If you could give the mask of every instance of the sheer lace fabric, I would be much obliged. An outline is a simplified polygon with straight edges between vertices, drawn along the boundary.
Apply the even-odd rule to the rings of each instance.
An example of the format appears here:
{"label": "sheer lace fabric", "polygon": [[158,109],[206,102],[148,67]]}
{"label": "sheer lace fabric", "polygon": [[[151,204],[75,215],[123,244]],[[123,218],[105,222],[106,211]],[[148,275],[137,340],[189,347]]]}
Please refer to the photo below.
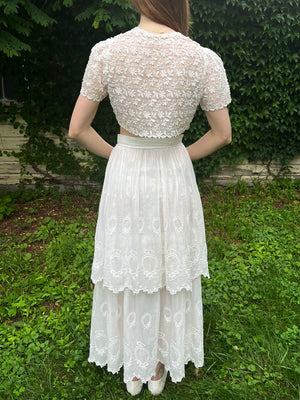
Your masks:
{"label": "sheer lace fabric", "polygon": [[114,373],[118,372],[123,365],[124,369],[124,382],[132,380],[135,376],[146,382],[154,375],[157,362],[161,361],[169,372],[173,382],[180,382],[185,375],[185,364],[191,360],[196,367],[201,367],[204,361],[203,342],[203,329],[201,287],[201,276],[193,281],[192,290],[188,291],[183,290],[175,295],[171,295],[165,288],[153,294],[142,292],[135,296],[128,288],[116,294],[104,287],[101,282],[96,284],[94,291],[89,362],[93,362],[100,366],[108,365],[108,370]]}
{"label": "sheer lace fabric", "polygon": [[191,161],[180,136],[164,139],[138,138],[119,135],[118,142],[111,155],[107,166],[100,204],[95,239],[95,249],[92,270],[92,279],[95,285],[91,327],[91,336],[89,361],[101,366],[107,365],[108,371],[117,372],[123,365],[125,382],[136,376],[144,382],[151,378],[159,360],[165,365],[173,381],[181,381],[184,376],[184,366],[189,360],[199,367],[203,365],[203,344],[201,284],[201,275],[208,276],[204,222],[200,197]]}
{"label": "sheer lace fabric", "polygon": [[[103,281],[103,285],[116,293],[128,288],[134,293],[142,292],[153,293],[164,287],[172,294],[184,289],[191,290],[193,280],[200,275],[208,276],[207,254],[204,223],[201,201],[191,161],[185,148],[181,142],[166,148],[156,148],[134,149],[120,144],[114,149],[107,166],[95,238],[95,250],[92,271],[92,283]],[[125,137],[126,142],[132,140]],[[123,136],[119,135],[120,139],[124,140]],[[177,137],[169,140],[178,140]]]}
{"label": "sheer lace fabric", "polygon": [[197,43],[177,32],[160,35],[151,34],[137,27],[125,33],[98,43],[93,47],[82,83],[81,94],[92,100],[99,102],[108,94],[119,125],[137,136],[152,137],[170,137],[179,135],[188,129],[199,103],[203,110],[211,111],[221,109],[228,105],[231,101],[229,87],[222,61],[212,50],[202,47]]}

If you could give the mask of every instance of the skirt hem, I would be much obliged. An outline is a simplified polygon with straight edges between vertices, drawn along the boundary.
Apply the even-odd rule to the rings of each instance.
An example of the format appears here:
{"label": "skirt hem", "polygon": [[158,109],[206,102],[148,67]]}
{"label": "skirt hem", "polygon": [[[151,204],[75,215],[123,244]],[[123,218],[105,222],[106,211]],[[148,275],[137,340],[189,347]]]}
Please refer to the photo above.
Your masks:
{"label": "skirt hem", "polygon": [[[102,363],[98,362],[93,358],[88,358],[88,363],[93,363],[97,366],[103,368],[107,365],[107,370],[112,373],[115,374],[119,373],[121,369],[124,365],[122,362],[117,369],[113,369],[109,368],[107,362]],[[156,363],[160,362],[164,365],[167,371],[169,372],[170,376],[172,382],[175,383],[181,382],[184,377],[185,379],[185,373],[180,377],[176,377],[171,373],[170,366],[167,365],[163,359],[158,358]],[[143,383],[147,383],[151,378],[151,377],[155,375],[155,367],[154,370],[148,376],[144,378],[140,377],[138,372],[132,374],[132,376],[126,381],[124,381],[125,383],[130,381],[135,377],[139,378],[142,382]],[[204,363],[204,361],[197,363],[192,357],[188,357],[183,365],[187,365],[190,361],[194,364],[195,368],[199,368],[203,367]]]}
{"label": "skirt hem", "polygon": [[[165,288],[171,295],[175,295],[183,290],[190,291],[188,292],[192,291],[192,282],[188,285],[184,285],[179,288],[175,289],[171,289],[168,285],[163,284],[159,286],[152,289],[141,287],[137,289],[135,289],[126,285],[116,289],[115,287],[106,283],[105,282],[104,278],[94,279],[92,277],[91,282],[95,285],[98,283],[102,283],[103,287],[107,289],[113,293],[116,294],[123,292],[127,290],[131,291],[134,294],[138,294],[142,292],[144,293],[151,294],[156,293]],[[205,273],[203,272],[198,274],[192,278],[192,281],[202,276],[208,279],[210,279],[210,277],[209,273]]]}

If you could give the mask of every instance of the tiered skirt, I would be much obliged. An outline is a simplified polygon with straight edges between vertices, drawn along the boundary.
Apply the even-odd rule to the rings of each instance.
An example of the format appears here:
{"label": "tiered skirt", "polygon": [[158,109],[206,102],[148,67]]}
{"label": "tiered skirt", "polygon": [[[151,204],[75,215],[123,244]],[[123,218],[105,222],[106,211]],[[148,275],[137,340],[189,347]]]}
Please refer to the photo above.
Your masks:
{"label": "tiered skirt", "polygon": [[94,293],[91,326],[89,361],[101,366],[107,365],[108,370],[116,374],[123,366],[125,383],[136,377],[146,383],[154,374],[158,361],[164,364],[174,382],[181,381],[185,374],[185,364],[191,360],[198,368],[204,364],[201,275],[208,277],[207,255],[202,205],[191,160],[182,142],[182,136],[164,139],[140,138],[118,135],[118,142],[111,154],[107,167],[100,203],[95,239],[95,249],[92,270],[92,280],[94,284]]}

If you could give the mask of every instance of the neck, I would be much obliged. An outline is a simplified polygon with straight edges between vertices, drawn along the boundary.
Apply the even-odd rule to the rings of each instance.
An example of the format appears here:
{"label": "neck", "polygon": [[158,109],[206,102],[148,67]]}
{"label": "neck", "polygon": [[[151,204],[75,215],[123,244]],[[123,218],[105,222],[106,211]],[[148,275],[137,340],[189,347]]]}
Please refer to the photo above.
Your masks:
{"label": "neck", "polygon": [[152,33],[161,34],[174,32],[174,30],[165,25],[161,24],[158,23],[153,21],[147,17],[143,15],[141,15],[139,26],[139,28]]}

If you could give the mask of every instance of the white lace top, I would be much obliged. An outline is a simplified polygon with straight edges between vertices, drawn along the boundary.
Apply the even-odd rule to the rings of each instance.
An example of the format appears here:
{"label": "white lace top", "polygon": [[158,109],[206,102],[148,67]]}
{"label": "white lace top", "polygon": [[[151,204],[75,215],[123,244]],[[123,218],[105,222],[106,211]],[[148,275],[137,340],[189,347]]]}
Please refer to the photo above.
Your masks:
{"label": "white lace top", "polygon": [[136,136],[164,138],[176,136],[181,134],[188,129],[199,104],[203,110],[210,111],[221,109],[231,102],[230,91],[225,71],[222,61],[212,50],[202,47],[196,42],[178,32],[174,32],[166,34],[153,34],[137,27],[131,30],[96,44],[92,49],[82,82],[81,94],[91,100],[99,102],[108,95],[119,125]]}

